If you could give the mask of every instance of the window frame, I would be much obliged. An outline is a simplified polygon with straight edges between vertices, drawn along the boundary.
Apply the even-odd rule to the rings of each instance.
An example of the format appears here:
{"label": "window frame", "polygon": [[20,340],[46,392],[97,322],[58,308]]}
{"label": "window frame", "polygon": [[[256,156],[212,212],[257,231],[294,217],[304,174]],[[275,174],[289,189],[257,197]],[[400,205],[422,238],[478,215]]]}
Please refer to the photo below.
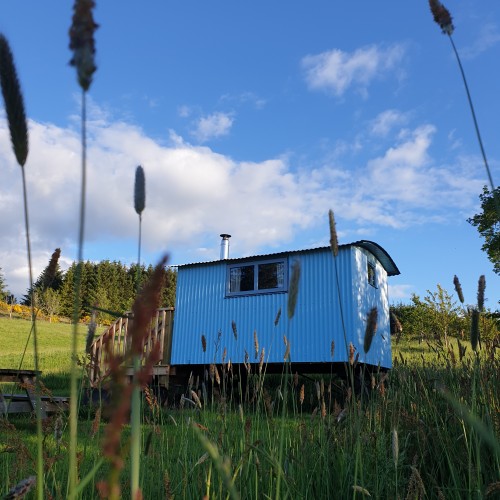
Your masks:
{"label": "window frame", "polygon": [[[226,278],[225,297],[238,297],[252,295],[258,295],[276,293],[284,293],[288,291],[288,257],[283,257],[281,258],[252,260],[239,262],[228,263],[226,266]],[[259,289],[259,266],[266,264],[283,263],[283,286],[274,288]],[[246,267],[249,266],[254,266],[254,288],[249,290],[234,292],[231,291],[231,270],[237,268]]]}

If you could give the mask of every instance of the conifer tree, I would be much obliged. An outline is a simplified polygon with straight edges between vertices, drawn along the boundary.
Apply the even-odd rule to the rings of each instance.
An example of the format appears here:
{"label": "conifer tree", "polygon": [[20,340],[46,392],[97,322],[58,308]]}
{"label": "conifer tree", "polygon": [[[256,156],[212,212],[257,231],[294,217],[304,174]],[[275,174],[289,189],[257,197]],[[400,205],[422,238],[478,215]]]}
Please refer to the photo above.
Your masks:
{"label": "conifer tree", "polygon": [[57,292],[61,288],[63,281],[63,274],[59,264],[59,260],[61,252],[60,248],[56,248],[48,264],[33,285],[33,291],[30,287],[23,298],[22,303],[25,305],[30,306],[31,304],[32,290],[35,296],[41,297],[47,289],[51,289]]}

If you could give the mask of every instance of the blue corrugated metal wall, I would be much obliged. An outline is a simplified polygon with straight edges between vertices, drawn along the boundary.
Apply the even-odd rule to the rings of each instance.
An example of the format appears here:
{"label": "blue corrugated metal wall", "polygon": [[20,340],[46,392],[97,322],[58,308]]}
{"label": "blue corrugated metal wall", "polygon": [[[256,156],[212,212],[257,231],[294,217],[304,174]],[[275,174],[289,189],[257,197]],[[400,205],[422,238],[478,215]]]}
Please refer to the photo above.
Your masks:
{"label": "blue corrugated metal wall", "polygon": [[[254,347],[254,330],[257,335],[260,351],[264,346],[266,362],[282,362],[285,351],[283,336],[288,338],[291,348],[290,355],[292,362],[342,362],[347,360],[346,345],[343,331],[347,331],[347,343],[352,342],[360,354],[360,361],[364,361],[363,344],[366,314],[375,304],[379,309],[379,328],[366,362],[390,367],[390,342],[388,312],[382,311],[381,307],[387,307],[387,280],[385,271],[378,263],[376,273],[378,281],[376,289],[366,283],[366,251],[356,247],[343,247],[334,263],[330,250],[324,249],[289,253],[289,267],[297,257],[301,264],[301,278],[295,316],[289,321],[287,315],[288,293],[275,293],[225,298],[228,261],[179,267],[171,365],[221,363],[224,349],[228,350],[225,362],[244,363],[246,350],[250,362],[258,361]],[[335,279],[335,264],[338,272],[342,314]],[[282,312],[278,326],[273,324],[280,307]],[[208,348],[203,353],[201,338],[204,334]],[[331,341],[335,342],[334,359],[330,354]],[[233,335],[232,324],[234,320],[237,330],[237,338]]]}

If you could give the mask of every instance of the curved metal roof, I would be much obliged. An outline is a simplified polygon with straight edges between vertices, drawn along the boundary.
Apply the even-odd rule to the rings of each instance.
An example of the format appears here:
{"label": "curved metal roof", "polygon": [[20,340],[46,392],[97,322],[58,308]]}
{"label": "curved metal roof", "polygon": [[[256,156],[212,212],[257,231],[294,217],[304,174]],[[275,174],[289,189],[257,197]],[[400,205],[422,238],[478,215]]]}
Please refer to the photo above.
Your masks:
{"label": "curved metal roof", "polygon": [[[400,271],[386,250],[376,243],[368,240],[360,240],[352,243],[339,245],[339,249],[355,246],[365,249],[374,255],[384,268],[389,276],[399,275]],[[276,258],[292,254],[297,254],[318,251],[330,250],[329,246],[308,249],[287,251],[283,251],[275,253],[247,256],[243,257],[226,259],[225,262],[250,261],[261,258]],[[219,260],[214,261],[195,263],[189,263],[177,266],[179,267],[203,265],[212,264],[221,261]]]}
{"label": "curved metal roof", "polygon": [[374,242],[367,240],[361,240],[350,244],[350,246],[357,246],[365,249],[373,254],[379,261],[387,272],[388,276],[392,276],[399,275],[400,271],[390,256],[381,246]]}

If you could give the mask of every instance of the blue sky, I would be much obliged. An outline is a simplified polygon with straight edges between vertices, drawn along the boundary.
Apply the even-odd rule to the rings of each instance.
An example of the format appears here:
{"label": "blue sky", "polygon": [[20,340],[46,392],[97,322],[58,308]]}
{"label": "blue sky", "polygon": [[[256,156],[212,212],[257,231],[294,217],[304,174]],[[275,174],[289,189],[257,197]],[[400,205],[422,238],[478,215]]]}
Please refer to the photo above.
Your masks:
{"label": "blue sky", "polygon": [[[412,292],[422,296],[439,283],[452,293],[454,273],[460,277],[467,303],[475,300],[478,276],[485,273],[490,307],[500,298],[500,280],[481,249],[482,240],[466,219],[478,211],[480,193],[487,180],[459,72],[449,41],[434,23],[426,2],[253,1],[181,2],[152,0],[146,3],[126,0],[119,2],[98,2],[94,15],[100,27],[96,34],[97,71],[89,93],[88,209],[84,259],[108,259],[131,263],[137,258],[138,221],[132,205],[135,168],[140,164],[145,168],[147,196],[143,222],[143,258],[153,264],[167,251],[172,265],[218,259],[221,232],[231,233],[231,257],[323,246],[328,243],[328,209],[335,211],[340,244],[368,238],[385,247],[403,274],[390,280],[391,302],[409,301]],[[35,276],[45,267],[55,247],[61,247],[63,268],[76,258],[77,217],[80,176],[79,116],[80,96],[74,69],[69,66],[68,32],[73,3],[28,1],[0,3],[0,31],[10,40],[29,115],[30,153],[26,164]],[[445,2],[455,21],[454,40],[462,56],[495,183],[500,177],[498,66],[500,51],[500,4],[496,1],[457,0]],[[0,121],[0,157],[4,172],[0,189],[1,223],[0,262],[8,285],[16,295],[23,295],[28,283],[21,195],[21,177],[10,147],[4,116]]]}

